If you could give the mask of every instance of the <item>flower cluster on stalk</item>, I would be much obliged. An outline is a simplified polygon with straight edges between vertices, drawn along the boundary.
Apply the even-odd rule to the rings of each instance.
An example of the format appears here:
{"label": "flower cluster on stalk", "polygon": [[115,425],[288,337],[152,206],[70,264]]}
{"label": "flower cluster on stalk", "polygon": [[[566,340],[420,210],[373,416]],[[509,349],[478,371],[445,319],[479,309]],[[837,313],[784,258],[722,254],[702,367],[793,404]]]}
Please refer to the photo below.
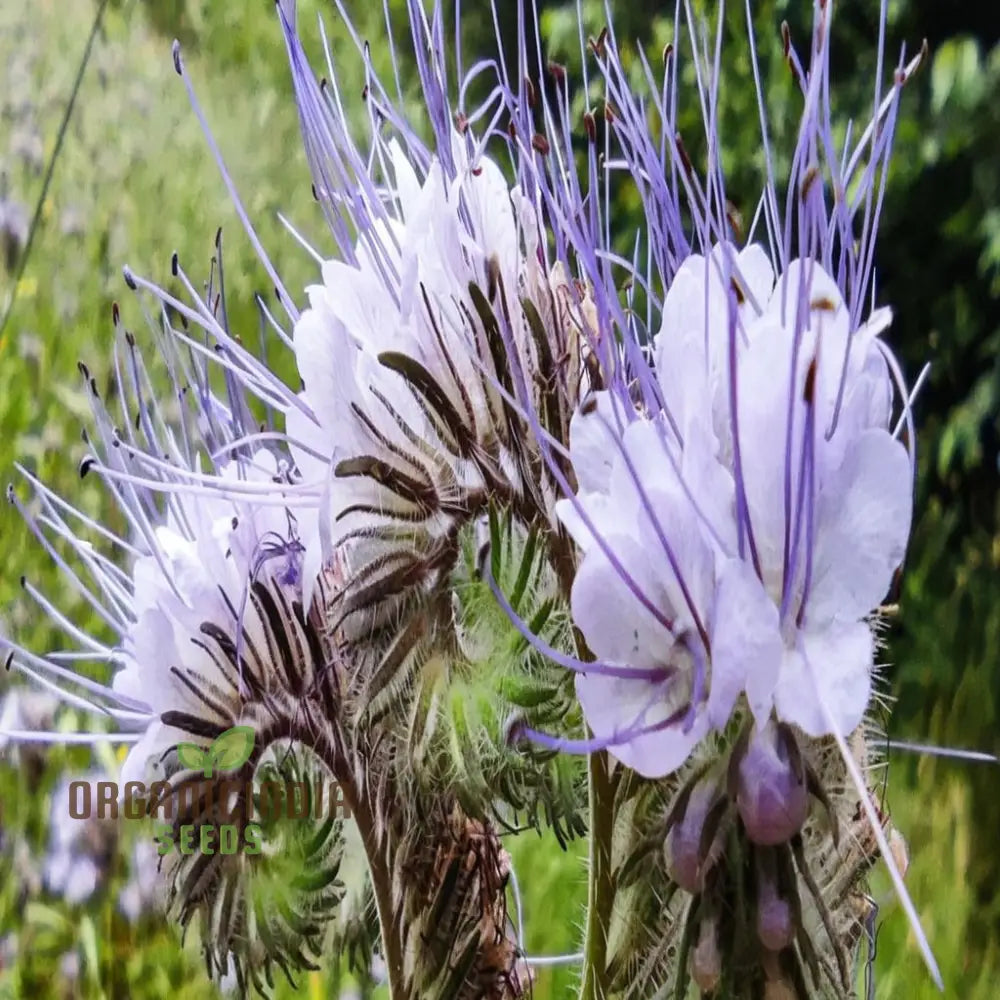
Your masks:
{"label": "flower cluster on stalk", "polygon": [[[77,646],[41,657],[7,639],[13,665],[75,706],[110,717],[132,745],[122,778],[160,777],[172,795],[194,779],[177,758],[178,742],[207,743],[233,725],[252,725],[259,739],[248,776],[280,749],[317,780],[332,776],[347,789],[356,825],[312,831],[291,852],[323,878],[293,877],[291,902],[275,917],[253,892],[253,879],[278,884],[285,870],[238,856],[166,866],[181,922],[200,912],[210,970],[266,988],[272,966],[307,968],[329,947],[381,951],[393,997],[521,997],[529,986],[505,909],[510,866],[497,830],[550,823],[562,839],[583,833],[582,771],[553,750],[610,756],[604,800],[591,777],[591,816],[608,809],[616,847],[602,882],[598,932],[588,933],[584,990],[638,999],[670,983],[751,996],[850,995],[853,955],[868,913],[862,882],[881,848],[914,921],[868,781],[878,611],[903,560],[911,527],[914,462],[910,398],[885,340],[892,312],[874,306],[874,245],[900,91],[920,61],[901,58],[889,87],[877,81],[870,123],[840,143],[828,94],[832,3],[819,0],[805,64],[785,37],[785,53],[804,102],[789,177],[776,177],[761,96],[764,183],[749,240],[735,227],[721,164],[718,103],[723,15],[711,59],[689,9],[677,13],[678,38],[689,32],[707,163],[696,168],[677,129],[680,52],[666,51],[662,79],[639,53],[649,90],[635,93],[610,26],[580,47],[605,98],[576,121],[568,73],[527,43],[538,32],[522,8],[497,57],[465,68],[448,54],[443,6],[406,3],[427,127],[410,124],[364,54],[367,143],[358,144],[332,62],[322,84],[307,66],[290,1],[278,5],[314,189],[336,251],[330,260],[310,248],[321,273],[300,313],[235,202],[272,279],[287,323],[261,304],[262,320],[294,355],[301,384],[289,387],[228,328],[219,251],[204,295],[172,260],[177,294],[126,271],[127,284],[159,301],[170,403],[160,406],[131,334],[120,331],[116,367],[122,427],[92,391],[97,437],[81,471],[102,477],[128,528],[120,534],[86,517],[27,473],[38,511],[9,496],[113,639],[88,634],[28,583],[28,593]],[[620,253],[610,190],[632,185],[645,217],[632,261]],[[88,658],[116,668],[109,686],[93,681],[74,664]],[[176,822],[220,823],[213,806],[196,804]],[[354,885],[348,866],[364,856],[369,872]],[[178,46],[173,58],[200,115]]]}

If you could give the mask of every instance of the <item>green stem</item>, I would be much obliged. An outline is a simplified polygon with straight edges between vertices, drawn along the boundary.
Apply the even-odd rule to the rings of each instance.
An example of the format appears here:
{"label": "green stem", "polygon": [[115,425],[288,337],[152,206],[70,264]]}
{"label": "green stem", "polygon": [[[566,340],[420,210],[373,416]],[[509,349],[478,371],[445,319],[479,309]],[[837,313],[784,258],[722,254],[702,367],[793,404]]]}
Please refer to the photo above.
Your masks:
{"label": "green stem", "polygon": [[385,963],[390,1000],[407,1000],[408,995],[405,986],[404,959],[402,943],[393,913],[391,882],[391,874],[386,863],[386,852],[377,835],[373,809],[368,808],[368,801],[362,802],[345,787],[344,794],[360,833],[365,850],[378,914],[383,959]]}
{"label": "green stem", "polygon": [[336,738],[319,722],[320,712],[308,701],[298,707],[309,724],[299,736],[325,763],[337,780],[350,816],[356,824],[362,840],[374,894],[379,922],[380,936],[390,1000],[408,1000],[404,967],[403,943],[392,905],[392,874],[388,864],[386,845],[379,837],[376,819],[377,806],[372,800],[371,795],[359,790],[353,779],[353,771],[337,749],[345,743],[342,734]]}
{"label": "green stem", "polygon": [[605,750],[590,754],[588,776],[589,802],[589,867],[588,902],[584,951],[583,977],[579,996],[580,1000],[607,1000],[607,943],[615,890],[611,864],[612,840],[614,824],[614,804],[616,781],[610,773],[610,762]]}

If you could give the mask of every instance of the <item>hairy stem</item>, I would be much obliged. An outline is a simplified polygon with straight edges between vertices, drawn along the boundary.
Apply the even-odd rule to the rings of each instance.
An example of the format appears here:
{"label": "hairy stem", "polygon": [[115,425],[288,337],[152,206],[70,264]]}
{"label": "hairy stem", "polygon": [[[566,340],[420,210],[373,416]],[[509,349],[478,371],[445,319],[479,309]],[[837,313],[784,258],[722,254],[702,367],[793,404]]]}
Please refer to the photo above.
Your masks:
{"label": "hairy stem", "polygon": [[612,838],[614,825],[615,780],[610,773],[610,762],[605,750],[590,754],[588,773],[589,805],[589,865],[588,902],[584,952],[583,977],[580,992],[580,1000],[607,1000],[607,941],[615,890],[611,867]]}
{"label": "hairy stem", "polygon": [[321,715],[308,700],[298,707],[309,723],[298,736],[317,753],[337,780],[350,814],[357,826],[363,843],[377,909],[383,958],[385,964],[390,1000],[408,1000],[404,970],[403,939],[393,915],[392,894],[392,876],[387,860],[389,853],[383,840],[379,838],[376,820],[376,804],[372,802],[370,795],[361,793],[354,781],[352,770],[338,750],[345,743],[342,735],[335,736],[326,726],[317,723]]}
{"label": "hairy stem", "polygon": [[343,786],[344,795],[362,839],[369,868],[379,921],[382,955],[385,965],[390,1000],[407,1000],[408,995],[406,990],[402,938],[393,915],[391,873],[386,859],[387,853],[377,834],[374,811],[368,801],[360,798],[353,787]]}

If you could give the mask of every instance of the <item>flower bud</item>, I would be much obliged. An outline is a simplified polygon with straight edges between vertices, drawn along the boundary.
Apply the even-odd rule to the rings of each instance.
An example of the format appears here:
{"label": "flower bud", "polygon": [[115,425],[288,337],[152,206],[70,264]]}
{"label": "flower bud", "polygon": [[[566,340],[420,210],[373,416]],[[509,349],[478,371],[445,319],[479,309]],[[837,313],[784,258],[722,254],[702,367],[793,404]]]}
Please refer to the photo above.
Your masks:
{"label": "flower bud", "polygon": [[789,946],[794,939],[795,930],[792,909],[788,901],[779,896],[773,883],[768,880],[761,883],[758,894],[757,907],[757,934],[763,946],[769,950],[777,952]]}
{"label": "flower bud", "polygon": [[809,795],[798,745],[789,728],[770,721],[761,729],[755,729],[744,754],[738,762],[737,793],[737,806],[748,837],[755,844],[768,846],[786,843],[799,832],[809,812]]}
{"label": "flower bud", "polygon": [[703,919],[700,924],[698,941],[691,954],[690,967],[691,977],[702,993],[709,993],[715,990],[720,980],[722,962],[718,946],[717,923],[714,919]]}
{"label": "flower bud", "polygon": [[687,796],[682,798],[674,808],[675,821],[671,823],[664,847],[667,868],[671,879],[687,892],[696,893],[702,891],[704,876],[714,862],[713,850],[725,805],[723,788],[715,772],[696,779]]}

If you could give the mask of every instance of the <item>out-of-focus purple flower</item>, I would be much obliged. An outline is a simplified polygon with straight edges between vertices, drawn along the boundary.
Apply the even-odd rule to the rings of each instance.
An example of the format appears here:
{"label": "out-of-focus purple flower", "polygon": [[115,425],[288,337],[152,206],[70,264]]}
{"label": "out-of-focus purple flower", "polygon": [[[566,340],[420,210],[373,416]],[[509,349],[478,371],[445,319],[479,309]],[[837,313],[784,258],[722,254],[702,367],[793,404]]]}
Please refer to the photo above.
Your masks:
{"label": "out-of-focus purple flower", "polygon": [[164,888],[159,869],[159,858],[155,843],[147,839],[137,839],[129,855],[129,878],[119,892],[118,901],[118,909],[129,922],[136,923],[144,917],[160,909],[164,896]]}
{"label": "out-of-focus purple flower", "polygon": [[108,819],[100,819],[96,815],[77,819],[71,815],[70,786],[73,781],[88,781],[92,789],[91,801],[96,802],[96,782],[105,778],[103,774],[95,773],[89,776],[68,778],[59,783],[52,794],[49,815],[49,841],[42,869],[45,888],[51,893],[60,896],[71,906],[85,902],[101,887],[108,875],[116,839],[116,826]]}

